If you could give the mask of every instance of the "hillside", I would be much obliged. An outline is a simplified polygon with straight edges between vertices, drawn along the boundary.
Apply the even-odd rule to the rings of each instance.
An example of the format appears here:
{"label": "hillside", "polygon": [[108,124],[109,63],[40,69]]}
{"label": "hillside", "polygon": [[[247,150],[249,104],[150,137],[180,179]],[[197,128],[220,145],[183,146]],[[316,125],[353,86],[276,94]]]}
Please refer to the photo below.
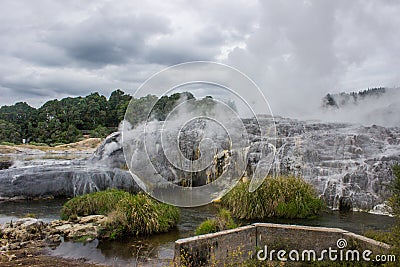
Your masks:
{"label": "hillside", "polygon": [[49,145],[53,147],[58,145],[77,142],[84,139],[84,135],[88,135],[93,138],[103,138],[107,136],[118,129],[119,124],[123,119],[129,103],[133,101],[131,113],[133,119],[132,123],[135,124],[145,120],[150,112],[153,118],[159,120],[163,120],[166,116],[178,102],[181,96],[184,95],[186,99],[194,99],[193,95],[189,93],[177,93],[159,98],[153,95],[149,95],[139,98],[135,98],[118,89],[112,93],[108,99],[104,96],[96,92],[84,97],[69,97],[58,100],[57,99],[49,101],[39,108],[33,108],[23,101],[10,106],[4,106],[0,107],[0,145],[7,145],[27,143],[41,146],[45,145]]}

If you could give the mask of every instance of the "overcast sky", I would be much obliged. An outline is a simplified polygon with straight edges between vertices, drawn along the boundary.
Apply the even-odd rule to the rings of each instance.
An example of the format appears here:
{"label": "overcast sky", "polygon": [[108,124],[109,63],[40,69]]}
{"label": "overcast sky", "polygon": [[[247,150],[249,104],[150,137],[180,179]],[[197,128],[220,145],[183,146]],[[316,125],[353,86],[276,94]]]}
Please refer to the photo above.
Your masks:
{"label": "overcast sky", "polygon": [[251,0],[235,1],[135,1],[129,0],[105,1],[1,0],[0,5],[0,105],[24,101],[36,107],[50,99],[89,94],[96,90],[107,96],[118,87],[131,94],[152,74],[174,64],[196,60],[209,60],[229,64],[244,72],[258,84],[269,101],[274,113],[288,115],[307,112],[307,107],[317,104],[323,95],[329,92],[358,90],[378,86],[400,86],[400,0],[370,1],[255,1]]}

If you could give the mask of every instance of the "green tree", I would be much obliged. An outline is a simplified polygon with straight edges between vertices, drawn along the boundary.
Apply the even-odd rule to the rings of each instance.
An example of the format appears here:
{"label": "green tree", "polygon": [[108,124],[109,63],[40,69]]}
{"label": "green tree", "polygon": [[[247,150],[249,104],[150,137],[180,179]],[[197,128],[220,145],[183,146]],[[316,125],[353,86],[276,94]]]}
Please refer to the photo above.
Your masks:
{"label": "green tree", "polygon": [[10,106],[2,106],[0,109],[0,119],[9,122],[13,124],[18,132],[19,137],[27,139],[31,136],[31,132],[32,132],[36,125],[37,113],[36,109],[30,106],[24,102],[19,102],[14,105]]}
{"label": "green tree", "polygon": [[85,97],[86,105],[83,105],[84,109],[84,114],[82,114],[85,130],[91,130],[95,129],[98,125],[105,125],[107,110],[107,99],[103,96],[96,92],[89,95]]}
{"label": "green tree", "polygon": [[122,91],[119,89],[112,92],[110,97],[108,101],[107,122],[107,126],[110,127],[118,127],[119,123],[123,120],[125,113],[127,107],[132,98],[131,96],[126,94]]}
{"label": "green tree", "polygon": [[[157,101],[157,97],[153,95],[147,95],[147,96],[137,99],[133,98],[131,103],[126,109],[126,114],[127,114],[126,118],[132,125],[136,125],[141,122],[145,121],[151,110],[151,109]],[[118,110],[118,112],[122,112],[124,110],[120,109],[122,110]],[[125,115],[119,114],[123,117]]]}
{"label": "green tree", "polygon": [[81,131],[78,130],[75,125],[71,124],[66,128],[68,129],[60,134],[60,138],[57,140],[58,142],[71,143],[79,141],[79,140],[82,136],[82,135]]}
{"label": "green tree", "polygon": [[90,132],[90,137],[95,138],[104,138],[108,136],[111,132],[110,131],[107,127],[100,125],[98,127]]}
{"label": "green tree", "polygon": [[1,120],[0,121],[0,143],[5,142],[9,142],[17,144],[21,143],[22,140],[20,134],[19,135],[20,129],[17,128],[17,126],[7,121]]}

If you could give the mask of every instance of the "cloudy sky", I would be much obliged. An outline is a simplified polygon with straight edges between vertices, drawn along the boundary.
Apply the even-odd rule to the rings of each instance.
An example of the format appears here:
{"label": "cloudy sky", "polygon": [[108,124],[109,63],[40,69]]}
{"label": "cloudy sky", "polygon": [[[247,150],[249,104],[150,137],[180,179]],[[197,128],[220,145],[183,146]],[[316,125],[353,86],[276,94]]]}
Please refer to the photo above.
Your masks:
{"label": "cloudy sky", "polygon": [[286,115],[306,112],[311,103],[319,103],[321,97],[329,92],[350,91],[379,86],[400,87],[400,1],[393,0],[377,1],[370,0],[348,1],[257,1],[253,0],[231,1],[142,1],[105,1],[1,0],[0,5],[0,105],[12,104],[18,101],[25,101],[37,107],[50,99],[83,95],[98,91],[107,96],[116,88],[120,88],[132,94],[148,77],[168,66],[188,61],[205,60],[221,62],[237,68],[254,80],[263,91],[275,113]]}

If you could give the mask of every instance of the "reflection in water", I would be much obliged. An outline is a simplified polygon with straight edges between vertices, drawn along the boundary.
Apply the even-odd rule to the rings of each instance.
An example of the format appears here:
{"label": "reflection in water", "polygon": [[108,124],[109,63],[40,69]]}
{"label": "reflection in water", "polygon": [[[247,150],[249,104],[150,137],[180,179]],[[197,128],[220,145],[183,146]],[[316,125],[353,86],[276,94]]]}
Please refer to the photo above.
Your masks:
{"label": "reflection in water", "polygon": [[27,215],[28,213],[33,214],[39,218],[45,221],[49,221],[57,219],[60,219],[60,212],[62,205],[68,200],[64,199],[52,199],[48,200],[27,200],[5,201],[0,201],[0,225],[7,222],[14,221]]}
{"label": "reflection in water", "polygon": [[155,235],[148,237],[135,238],[129,237],[123,240],[113,241],[100,241],[96,240],[86,244],[82,243],[64,242],[54,250],[49,252],[53,255],[77,259],[84,258],[93,263],[98,263],[115,266],[136,266],[137,262],[140,262],[139,266],[168,266],[174,254],[174,243],[177,239],[192,236],[197,226],[204,220],[215,216],[218,210],[216,206],[210,205],[201,207],[181,209],[181,219],[176,229],[167,233]]}
{"label": "reflection in water", "polygon": [[[186,237],[193,236],[196,228],[201,222],[216,215],[218,208],[212,204],[207,206],[192,208],[185,208],[181,209],[181,219],[176,229],[170,232],[145,238],[137,238],[127,237],[123,240],[113,241],[95,241],[88,243],[63,242],[54,250],[49,250],[49,254],[78,259],[83,258],[94,263],[100,263],[115,266],[136,266],[136,261],[140,262],[139,266],[168,266],[168,264],[173,257],[174,249],[174,243],[177,239]],[[264,222],[307,225],[314,226],[335,227],[350,231],[357,233],[361,233],[368,229],[386,230],[393,226],[395,219],[390,217],[358,212],[348,213],[340,213],[336,211],[330,211],[317,218],[312,220],[296,220],[270,219],[264,220]],[[0,223],[4,223],[22,217],[28,213],[35,213],[39,218],[49,221],[55,219],[59,219],[59,212],[66,199],[55,199],[53,200],[23,201],[14,201],[0,202]],[[251,223],[251,221],[239,221],[238,223],[243,225]]]}
{"label": "reflection in water", "polygon": [[382,215],[371,214],[362,212],[354,212],[342,213],[338,211],[329,211],[324,213],[320,216],[314,219],[270,219],[264,220],[264,222],[302,225],[328,227],[339,228],[359,234],[361,234],[367,230],[389,230],[393,226],[395,222],[393,217],[386,216]]}

